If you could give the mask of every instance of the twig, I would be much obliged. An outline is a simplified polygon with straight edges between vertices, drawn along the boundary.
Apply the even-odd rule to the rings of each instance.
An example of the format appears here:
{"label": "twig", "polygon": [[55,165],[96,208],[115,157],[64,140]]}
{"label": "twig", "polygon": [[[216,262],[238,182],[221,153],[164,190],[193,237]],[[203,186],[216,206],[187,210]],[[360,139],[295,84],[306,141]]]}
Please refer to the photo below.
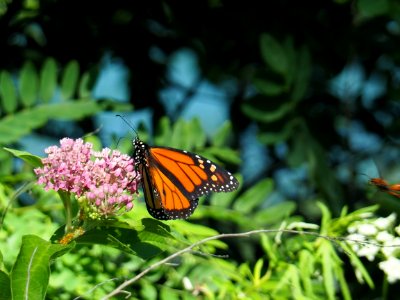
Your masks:
{"label": "twig", "polygon": [[91,289],[84,294],[85,295],[79,296],[77,297],[72,300],[77,300],[81,298],[83,297],[81,296],[87,295],[93,292],[94,290],[108,282],[118,280],[117,278],[113,278],[109,279],[96,285]]}
{"label": "twig", "polygon": [[25,183],[15,191],[13,195],[11,196],[7,205],[1,216],[0,221],[0,230],[1,230],[3,225],[6,214],[14,200],[18,198],[19,196],[20,195],[25,192],[32,187],[35,183],[36,182],[29,182]]}

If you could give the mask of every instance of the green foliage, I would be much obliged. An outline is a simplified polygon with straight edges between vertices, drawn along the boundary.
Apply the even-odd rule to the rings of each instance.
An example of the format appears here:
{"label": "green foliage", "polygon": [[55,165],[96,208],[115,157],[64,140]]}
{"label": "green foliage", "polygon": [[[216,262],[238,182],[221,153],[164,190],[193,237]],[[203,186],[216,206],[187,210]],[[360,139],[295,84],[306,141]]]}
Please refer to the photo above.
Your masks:
{"label": "green foliage", "polygon": [[263,34],[260,39],[261,51],[262,57],[267,65],[275,72],[282,75],[282,76],[286,77],[290,66],[288,53],[285,53],[286,48],[279,43],[278,41],[268,34]]}
{"label": "green foliage", "polygon": [[[92,72],[88,72],[80,73],[79,65],[76,61],[72,61],[67,64],[59,76],[57,64],[54,59],[50,58],[44,62],[39,75],[34,65],[30,62],[25,63],[19,75],[15,80],[19,83],[18,88],[14,83],[12,76],[7,70],[0,71],[0,95],[1,101],[0,110],[5,112],[0,120],[0,145],[4,145],[16,142],[23,136],[44,125],[51,119],[60,120],[80,120],[86,117],[91,116],[109,107],[113,108],[113,102],[104,103],[95,101],[91,96],[90,92],[93,87],[94,79],[96,74]],[[58,88],[61,93],[61,102],[53,99],[56,95]],[[120,104],[118,108],[122,108]]]}
{"label": "green foliage", "polygon": [[79,77],[79,65],[77,61],[71,61],[70,63],[66,65],[65,69],[62,75],[61,84],[61,95],[63,100],[69,99],[73,96],[77,88],[77,85]]}
{"label": "green foliage", "polygon": [[[231,125],[229,121],[226,121],[224,125],[212,136],[210,140],[211,146],[207,146],[207,139],[198,119],[192,119],[191,121],[187,121],[180,119],[172,125],[169,118],[164,117],[159,121],[158,128],[158,133],[154,139],[154,145],[173,147],[179,149],[183,149],[200,154],[216,162],[221,161],[234,164],[240,164],[240,158],[238,152],[233,150],[225,145],[229,138]],[[145,134],[140,133],[140,138],[146,140],[146,137],[141,136]]]}
{"label": "green foliage", "polygon": [[40,99],[45,103],[50,101],[52,98],[56,90],[57,86],[57,65],[56,61],[52,58],[48,58],[43,64],[43,65],[40,71],[40,78],[39,95]]}
{"label": "green foliage", "polygon": [[[309,51],[304,47],[296,51],[290,38],[282,44],[268,34],[262,34],[260,39],[261,49],[261,55],[266,65],[266,69],[262,71],[254,79],[254,84],[260,95],[253,98],[243,103],[242,108],[243,113],[250,118],[262,123],[266,124],[279,121],[285,118],[286,122],[293,118],[293,113],[296,109],[298,104],[304,97],[309,83],[311,72],[311,61]],[[269,99],[264,98],[269,96]]]}
{"label": "green foliage", "polygon": [[[87,245],[94,244],[104,245],[118,249],[129,254],[137,256],[145,260],[153,257],[170,248],[173,244],[173,237],[170,232],[170,228],[161,222],[153,219],[142,219],[134,225],[127,223],[112,221],[90,224],[89,220],[84,226],[84,230],[74,240],[78,245],[83,244]],[[65,226],[58,228],[51,239],[54,243],[59,240],[65,235]]]}
{"label": "green foliage", "polygon": [[[343,268],[345,261],[340,248],[345,249],[348,259],[369,285],[373,288],[373,282],[362,262],[344,242],[337,242],[331,238],[344,235],[350,223],[362,219],[365,213],[375,211],[376,207],[365,208],[352,213],[343,210],[339,218],[333,219],[329,210],[325,205],[320,204],[322,219],[319,233],[323,236],[307,235],[297,235],[289,236],[277,230],[275,238],[265,234],[244,244],[240,238],[237,242],[244,256],[248,257],[247,262],[237,263],[231,260],[209,255],[230,249],[224,241],[214,240],[195,249],[199,256],[193,254],[182,256],[177,267],[160,267],[128,288],[133,297],[148,299],[173,297],[190,299],[195,292],[209,298],[236,298],[240,295],[250,299],[263,299],[267,297],[274,299],[293,298],[316,299],[321,298],[334,299],[340,294],[345,299],[351,299],[350,287]],[[57,244],[64,236],[63,226],[56,229],[52,226],[53,235],[49,242],[33,236],[23,236],[20,253],[8,278],[7,269],[0,274],[0,284],[20,293],[30,293],[29,287],[42,291],[34,296],[43,297],[49,281],[47,297],[52,297],[61,291],[65,298],[74,296],[102,297],[114,289],[120,282],[111,279],[129,277],[156,262],[169,253],[173,253],[204,238],[216,235],[218,231],[209,227],[184,221],[163,222],[148,218],[144,203],[138,203],[132,211],[116,220],[86,222],[82,226],[83,230],[69,239],[69,246]],[[215,194],[211,196],[212,206],[200,205],[192,219],[213,220],[215,225],[221,222],[230,223],[240,231],[265,227],[272,228],[286,228],[282,224],[294,226],[301,218],[292,216],[296,206],[289,201],[265,207],[266,200],[272,194],[274,185],[272,179],[263,179],[245,192],[239,191],[228,194]],[[33,216],[38,210],[30,210],[31,214],[24,212],[22,218],[16,217],[22,209],[15,207],[6,214],[7,231],[15,227],[21,232],[27,232],[26,226],[37,229],[26,221],[38,222]],[[34,166],[39,165],[38,158],[26,152],[7,149],[11,153]],[[181,122],[175,127],[164,127],[172,131],[185,132],[181,129],[191,123]],[[59,256],[51,274],[48,269],[49,263],[55,256]],[[254,256],[253,246],[263,250],[262,256]],[[42,256],[37,261],[33,259],[39,249]],[[7,240],[8,247],[19,248]],[[35,284],[31,283],[30,274],[34,274]],[[1,247],[2,253],[8,253],[7,248]],[[68,280],[68,287],[61,284]],[[38,193],[39,199],[45,195]],[[12,262],[9,257],[7,265]]]}
{"label": "green foliage", "polygon": [[41,157],[33,155],[30,153],[26,151],[22,151],[14,149],[12,149],[4,147],[4,149],[12,154],[16,157],[20,158],[21,159],[33,167],[38,168],[36,167],[40,167],[43,165],[41,159]]}
{"label": "green foliage", "polygon": [[31,107],[37,99],[38,95],[37,94],[39,85],[38,84],[38,75],[33,63],[27,61],[24,65],[21,70],[20,77],[20,84],[19,88],[20,92],[21,102],[24,107]]}
{"label": "green foliage", "polygon": [[[399,60],[396,46],[399,33],[399,4],[394,0],[334,0],[311,5],[294,1],[289,8],[279,3],[254,3],[240,13],[241,22],[230,22],[225,15],[244,3],[229,1],[220,9],[221,1],[210,1],[205,4],[163,2],[159,5],[139,6],[134,1],[123,7],[116,4],[95,6],[101,17],[103,8],[112,18],[105,23],[94,14],[88,23],[85,3],[78,12],[73,3],[54,1],[45,5],[40,1],[0,1],[0,18],[8,24],[3,31],[4,69],[0,71],[0,178],[0,299],[11,299],[11,289],[26,295],[37,284],[39,293],[29,296],[49,299],[102,298],[119,284],[169,255],[201,239],[221,232],[229,233],[262,228],[308,230],[317,224],[305,223],[316,209],[315,198],[323,199],[326,205],[318,204],[322,218],[317,235],[279,233],[220,241],[214,240],[172,261],[173,265],[161,265],[126,289],[132,299],[317,299],[385,298],[387,282],[371,277],[377,267],[375,262],[367,262],[343,239],[352,223],[363,221],[368,214],[377,213],[377,207],[368,207],[352,212],[342,208],[346,200],[353,208],[365,205],[364,193],[350,180],[338,182],[336,164],[346,165],[346,176],[354,178],[356,156],[367,154],[351,150],[351,140],[342,129],[357,123],[370,134],[392,139],[398,132],[398,112],[394,101],[398,98],[399,88],[395,76]],[[201,199],[199,207],[189,221],[160,222],[149,218],[145,206],[139,199],[130,213],[106,222],[83,224],[76,219],[68,247],[55,243],[65,237],[64,209],[58,193],[25,183],[34,181],[32,168],[40,166],[40,158],[16,149],[21,138],[43,127],[50,120],[83,121],[105,110],[131,110],[132,106],[105,99],[94,99],[91,93],[97,70],[83,70],[88,65],[95,65],[106,49],[134,68],[130,74],[132,103],[147,109],[164,86],[170,54],[183,45],[197,52],[201,68],[197,83],[190,87],[179,86],[186,94],[184,107],[198,90],[197,84],[209,80],[224,84],[228,81],[238,83],[229,91],[232,119],[227,121],[211,138],[205,134],[198,120],[172,122],[164,116],[166,109],[160,106],[153,110],[155,118],[160,118],[154,143],[148,133],[140,131],[140,137],[151,144],[181,148],[198,153],[234,170],[242,162],[238,152],[226,144],[240,145],[239,138],[249,124],[256,124],[259,140],[272,154],[282,144],[287,150],[274,163],[267,176],[250,183],[237,173],[241,186],[236,192],[210,195]],[[343,90],[344,97],[335,96],[329,89],[331,82],[352,59],[358,61],[368,82],[362,82],[365,87],[376,80],[384,90],[377,101],[370,100],[364,91],[354,95]],[[282,166],[289,168],[305,167],[309,182],[301,182],[312,190],[310,198],[294,203],[277,197],[273,171]],[[187,10],[195,10],[200,15],[212,15],[222,22],[202,22],[201,32],[186,21]],[[61,66],[57,61],[65,61],[66,52],[60,53],[51,45],[76,43],[76,37],[86,41],[85,47],[70,47],[70,61]],[[116,35],[111,44],[104,34],[117,31],[132,32],[141,37],[141,43],[126,44],[126,35]],[[131,141],[122,140],[118,147],[130,153]],[[76,13],[73,23],[63,20],[72,8]],[[392,206],[385,205],[386,210],[399,209],[399,201],[391,199]],[[98,138],[89,136],[96,149],[102,149]],[[380,156],[397,158],[395,154],[381,152]],[[71,35],[74,23],[80,30]],[[45,58],[46,53],[52,53],[55,58]],[[20,159],[15,165],[10,155]],[[340,162],[343,154],[351,159]],[[293,23],[303,27],[293,28]]]}
{"label": "green foliage", "polygon": [[65,253],[71,249],[71,246],[55,245],[43,240],[36,236],[31,235],[23,237],[22,242],[21,249],[10,275],[11,281],[11,291],[14,299],[43,299],[46,293],[50,272],[49,266],[50,260]]}
{"label": "green foliage", "polygon": [[362,19],[367,19],[381,16],[390,13],[390,1],[386,0],[379,1],[367,0],[359,0],[355,3],[357,3],[357,10],[359,11],[361,20]]}
{"label": "green foliage", "polygon": [[17,104],[16,89],[13,83],[13,81],[11,75],[7,72],[4,71],[0,73],[0,94],[2,102],[1,101],[2,106],[2,110],[7,113],[11,113],[15,111],[17,107]]}
{"label": "green foliage", "polygon": [[255,185],[250,189],[249,189],[235,202],[234,206],[235,210],[240,211],[244,213],[248,213],[256,207],[263,203],[265,198],[272,192],[273,188],[273,183],[271,179],[267,178],[262,180]]}
{"label": "green foliage", "polygon": [[[339,298],[352,299],[348,277],[343,271],[343,266],[347,263],[347,259],[353,259],[353,252],[345,252],[345,258],[340,248],[347,249],[346,244],[332,239],[345,230],[346,219],[361,220],[366,211],[374,211],[374,207],[360,210],[348,215],[344,213],[340,218],[331,219],[324,205],[320,205],[324,218],[324,222],[319,233],[327,232],[328,236],[316,236],[304,234],[290,235],[278,232],[275,237],[263,233],[260,238],[256,238],[265,253],[254,261],[236,264],[230,260],[216,257],[188,256],[183,257],[182,263],[165,276],[165,282],[163,288],[180,295],[195,291],[208,298],[228,298],[233,299],[240,297],[247,299],[334,299]],[[152,289],[150,293],[155,298],[158,292],[148,286],[154,286],[159,278],[155,279],[148,278],[142,292]],[[367,282],[371,282],[368,273],[362,272],[363,279]],[[185,284],[187,291],[182,290],[183,281],[190,282]],[[158,291],[159,298],[164,292]]]}

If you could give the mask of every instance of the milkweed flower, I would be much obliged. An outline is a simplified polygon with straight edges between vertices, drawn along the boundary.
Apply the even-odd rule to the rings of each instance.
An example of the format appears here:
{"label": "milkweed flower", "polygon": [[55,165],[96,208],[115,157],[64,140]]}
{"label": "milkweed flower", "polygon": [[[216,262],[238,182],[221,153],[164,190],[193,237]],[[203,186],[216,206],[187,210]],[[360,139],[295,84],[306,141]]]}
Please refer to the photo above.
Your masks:
{"label": "milkweed flower", "polygon": [[389,283],[394,283],[400,280],[400,262],[399,258],[391,257],[386,260],[379,263],[379,268],[383,270],[387,277]]}
{"label": "milkweed flower", "polygon": [[93,150],[92,144],[85,142],[81,139],[74,140],[69,138],[65,138],[60,141],[60,147],[56,146],[51,146],[44,151],[49,155],[42,159],[43,167],[34,170],[38,178],[38,183],[43,184],[46,190],[52,189],[56,191],[62,191],[74,194],[80,203],[85,207],[91,218],[106,218],[117,214],[120,209],[124,208],[128,212],[133,206],[133,196],[137,191],[138,176],[135,171],[133,159],[127,155],[119,152],[119,151],[106,148],[99,152]]}
{"label": "milkweed flower", "polygon": [[[400,225],[395,228],[396,218],[396,214],[393,213],[385,218],[383,217],[376,218],[372,216],[358,220],[349,225],[347,229],[349,233],[347,237],[348,242],[355,254],[360,257],[364,257],[370,261],[380,261],[378,264],[380,269],[385,273],[388,282],[392,284],[400,280]],[[358,276],[359,281],[362,283],[361,276]]]}

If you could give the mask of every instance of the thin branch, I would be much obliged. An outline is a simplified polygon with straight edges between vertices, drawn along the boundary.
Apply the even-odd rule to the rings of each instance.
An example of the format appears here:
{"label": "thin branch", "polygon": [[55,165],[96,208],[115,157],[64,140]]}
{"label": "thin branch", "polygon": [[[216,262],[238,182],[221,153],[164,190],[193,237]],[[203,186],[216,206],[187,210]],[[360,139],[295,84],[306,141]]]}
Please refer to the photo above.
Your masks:
{"label": "thin branch", "polygon": [[119,280],[116,278],[112,278],[110,279],[109,279],[96,285],[91,289],[82,295],[75,298],[72,300],[77,300],[82,298],[85,295],[91,294],[94,290],[103,285],[111,281]]}
{"label": "thin branch", "polygon": [[22,186],[18,188],[10,198],[6,208],[5,209],[2,214],[0,220],[0,230],[1,230],[3,225],[6,214],[11,206],[14,200],[16,200],[19,196],[20,195],[25,192],[32,187],[35,183],[33,180],[32,182],[28,182],[23,184]]}

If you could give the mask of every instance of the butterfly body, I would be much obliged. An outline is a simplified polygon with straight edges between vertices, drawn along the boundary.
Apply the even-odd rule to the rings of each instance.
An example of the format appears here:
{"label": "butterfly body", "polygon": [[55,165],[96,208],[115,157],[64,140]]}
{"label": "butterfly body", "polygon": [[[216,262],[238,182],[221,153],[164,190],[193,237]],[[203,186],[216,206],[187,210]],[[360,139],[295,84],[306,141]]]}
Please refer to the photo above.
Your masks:
{"label": "butterfly body", "polygon": [[141,180],[146,204],[148,211],[154,218],[163,220],[176,219],[186,219],[193,213],[197,206],[199,197],[212,192],[229,192],[237,189],[239,184],[236,178],[229,172],[221,168],[211,161],[199,155],[183,150],[165,147],[152,147],[143,142],[138,137],[134,139],[133,144],[135,149],[134,156],[136,167],[141,176]]}

